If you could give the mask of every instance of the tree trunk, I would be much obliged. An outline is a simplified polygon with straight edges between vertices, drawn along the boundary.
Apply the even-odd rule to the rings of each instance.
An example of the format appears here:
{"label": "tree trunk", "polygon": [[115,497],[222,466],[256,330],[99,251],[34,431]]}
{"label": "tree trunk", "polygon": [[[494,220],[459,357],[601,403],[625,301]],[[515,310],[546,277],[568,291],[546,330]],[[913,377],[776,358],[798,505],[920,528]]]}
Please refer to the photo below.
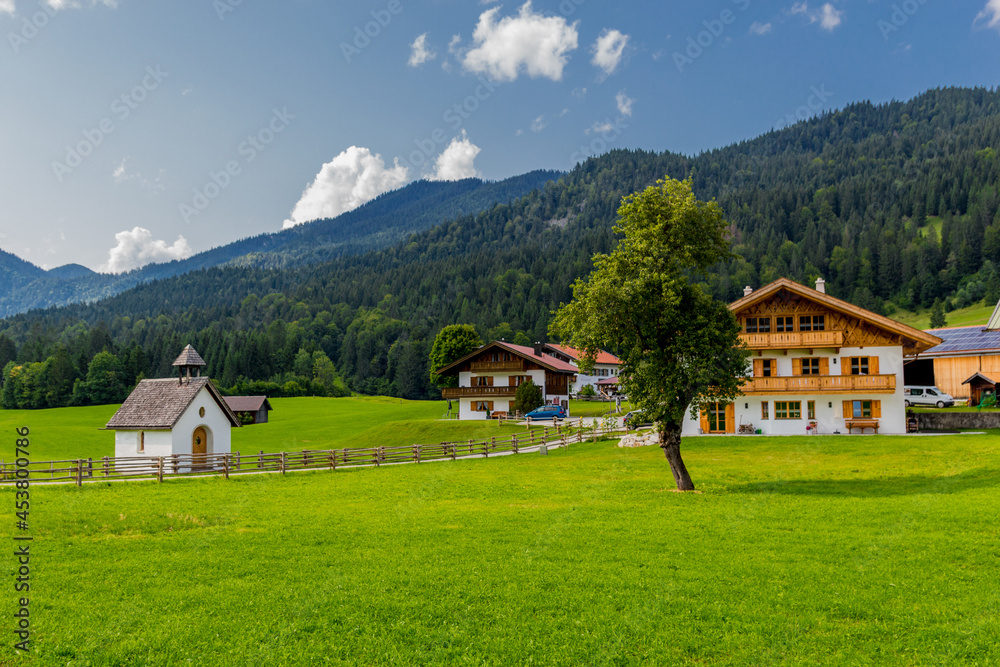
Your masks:
{"label": "tree trunk", "polygon": [[681,491],[694,491],[695,487],[683,461],[680,450],[681,436],[681,428],[677,426],[665,426],[660,432],[660,441],[666,457],[677,485],[677,489]]}

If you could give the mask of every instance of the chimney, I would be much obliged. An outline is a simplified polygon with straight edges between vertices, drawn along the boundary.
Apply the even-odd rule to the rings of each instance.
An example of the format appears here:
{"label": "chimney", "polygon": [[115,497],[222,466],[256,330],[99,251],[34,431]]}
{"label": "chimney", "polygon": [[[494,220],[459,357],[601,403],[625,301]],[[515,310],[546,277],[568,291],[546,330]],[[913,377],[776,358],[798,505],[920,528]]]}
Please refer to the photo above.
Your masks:
{"label": "chimney", "polygon": [[816,280],[815,287],[816,291],[820,292],[825,294],[825,280],[821,277]]}
{"label": "chimney", "polygon": [[747,285],[744,289],[743,294],[744,292],[744,297],[748,296],[753,292],[753,288]]}
{"label": "chimney", "polygon": [[540,342],[536,342],[534,345],[534,352],[535,356],[542,356],[543,352],[543,349],[544,345]]}

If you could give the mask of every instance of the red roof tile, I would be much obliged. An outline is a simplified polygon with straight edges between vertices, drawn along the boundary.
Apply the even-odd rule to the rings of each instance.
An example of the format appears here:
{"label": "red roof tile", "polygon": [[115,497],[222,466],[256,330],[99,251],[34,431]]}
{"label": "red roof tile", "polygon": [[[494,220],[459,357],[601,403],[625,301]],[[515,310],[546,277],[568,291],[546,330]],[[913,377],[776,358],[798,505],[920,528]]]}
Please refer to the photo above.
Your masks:
{"label": "red roof tile", "polygon": [[[559,351],[573,359],[578,361],[584,357],[583,352],[570,346],[553,344],[547,344],[547,346]],[[595,363],[602,364],[617,365],[621,365],[621,360],[611,353],[601,350],[596,357]]]}

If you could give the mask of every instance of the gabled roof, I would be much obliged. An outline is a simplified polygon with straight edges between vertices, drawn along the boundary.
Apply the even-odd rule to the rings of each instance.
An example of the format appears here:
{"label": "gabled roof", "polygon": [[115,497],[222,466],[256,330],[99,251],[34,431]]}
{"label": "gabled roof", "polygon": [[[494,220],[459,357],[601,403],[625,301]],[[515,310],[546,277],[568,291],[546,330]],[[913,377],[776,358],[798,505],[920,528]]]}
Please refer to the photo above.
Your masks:
{"label": "gabled roof", "polygon": [[569,363],[564,362],[549,354],[536,355],[532,347],[517,345],[501,341],[495,341],[481,347],[437,371],[437,375],[452,375],[456,373],[459,366],[482,353],[494,347],[508,351],[533,362],[548,370],[561,373],[578,373],[578,369]]}
{"label": "gabled roof", "polygon": [[729,308],[733,313],[738,313],[775,295],[782,290],[785,290],[830,309],[864,321],[873,326],[902,337],[910,342],[909,347],[920,353],[943,342],[938,336],[922,331],[859,307],[837,298],[785,278],[781,278],[730,304]]}
{"label": "gabled roof", "polygon": [[958,356],[973,355],[977,356],[984,353],[993,353],[1000,354],[1000,331],[993,331],[985,330],[980,324],[975,326],[955,327],[931,330],[930,332],[942,339],[941,343],[927,352],[922,356],[929,357]]}
{"label": "gabled roof", "polygon": [[107,424],[105,429],[116,430],[169,430],[173,428],[201,390],[206,389],[228,418],[232,426],[239,427],[241,424],[208,378],[193,378],[182,382],[175,379],[150,379],[141,381]]}
{"label": "gabled roof", "polygon": [[1000,330],[1000,302],[998,302],[987,324],[986,329],[991,331],[996,330]]}
{"label": "gabled roof", "polygon": [[612,377],[610,378],[606,378],[598,381],[597,385],[604,385],[606,386],[611,385],[615,385],[619,384],[619,377]]}
{"label": "gabled roof", "polygon": [[969,384],[977,379],[989,384],[994,385],[997,383],[995,381],[979,372],[977,372],[961,383],[964,384]]}
{"label": "gabled roof", "polygon": [[266,396],[228,396],[223,398],[233,412],[258,412],[263,406],[269,411],[273,410]]}
{"label": "gabled roof", "polygon": [[178,358],[173,362],[172,366],[207,366],[206,363],[194,348],[189,343],[182,351]]}
{"label": "gabled roof", "polygon": [[[573,347],[557,344],[546,344],[546,347],[554,349],[577,361],[581,360],[584,356],[583,352]],[[595,363],[599,364],[616,365],[621,365],[622,363],[620,359],[611,353],[601,350],[596,357]]]}

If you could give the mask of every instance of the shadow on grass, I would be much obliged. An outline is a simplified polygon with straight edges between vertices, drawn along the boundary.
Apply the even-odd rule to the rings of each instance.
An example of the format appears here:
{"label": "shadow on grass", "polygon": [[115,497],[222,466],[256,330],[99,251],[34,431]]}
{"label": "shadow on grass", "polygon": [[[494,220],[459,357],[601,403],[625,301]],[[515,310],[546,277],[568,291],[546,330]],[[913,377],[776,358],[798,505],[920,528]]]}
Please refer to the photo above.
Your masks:
{"label": "shadow on grass", "polygon": [[928,494],[949,494],[978,489],[1000,487],[1000,470],[981,468],[964,472],[957,475],[940,477],[917,475],[883,478],[813,480],[809,479],[783,480],[746,484],[729,487],[729,491],[735,493],[758,494],[769,493],[789,495],[843,496],[850,497],[883,497]]}

